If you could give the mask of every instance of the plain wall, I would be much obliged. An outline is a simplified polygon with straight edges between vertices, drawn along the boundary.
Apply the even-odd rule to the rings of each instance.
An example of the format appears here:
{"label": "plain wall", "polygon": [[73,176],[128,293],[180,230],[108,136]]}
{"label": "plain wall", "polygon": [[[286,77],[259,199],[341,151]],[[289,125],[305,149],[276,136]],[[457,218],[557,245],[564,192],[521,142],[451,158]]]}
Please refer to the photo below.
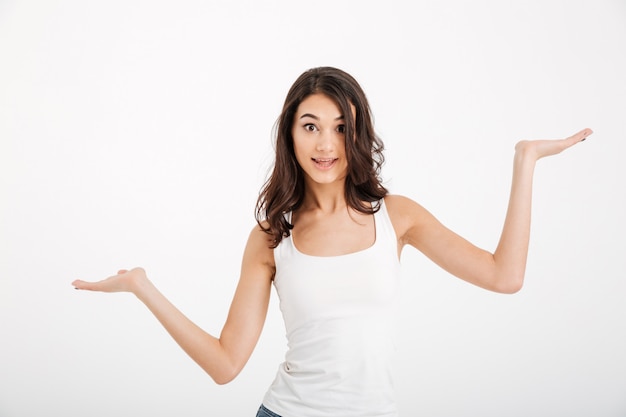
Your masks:
{"label": "plain wall", "polygon": [[231,385],[217,386],[169,337],[145,307],[131,295],[78,292],[69,285],[73,279],[100,280],[120,269],[143,265],[156,285],[189,317],[211,333],[219,335],[237,282],[242,251],[254,221],[254,204],[273,157],[272,128],[290,84],[308,67],[335,65],[355,75],[368,95],[378,131],[388,148],[383,177],[390,190],[417,200],[449,227],[484,249],[495,250],[507,205],[514,144],[521,139],[565,137],[589,126],[596,132],[587,141],[558,156],[539,161],[535,175],[532,231],[525,287],[515,295],[492,294],[450,276],[412,248],[403,251],[403,296],[397,391],[403,417],[626,416],[626,258],[624,254],[626,199],[626,3],[622,1],[313,1],[29,1],[3,0],[0,11],[0,417],[43,416],[253,416],[287,348],[275,292],[262,338],[245,369]]}

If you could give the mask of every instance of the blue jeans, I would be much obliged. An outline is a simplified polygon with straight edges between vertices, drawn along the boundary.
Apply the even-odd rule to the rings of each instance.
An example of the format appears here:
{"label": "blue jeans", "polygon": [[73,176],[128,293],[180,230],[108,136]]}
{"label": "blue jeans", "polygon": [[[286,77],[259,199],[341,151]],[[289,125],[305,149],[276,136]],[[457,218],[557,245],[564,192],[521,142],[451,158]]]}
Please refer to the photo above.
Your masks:
{"label": "blue jeans", "polygon": [[281,417],[281,416],[271,411],[262,405],[261,405],[256,415],[256,417]]}

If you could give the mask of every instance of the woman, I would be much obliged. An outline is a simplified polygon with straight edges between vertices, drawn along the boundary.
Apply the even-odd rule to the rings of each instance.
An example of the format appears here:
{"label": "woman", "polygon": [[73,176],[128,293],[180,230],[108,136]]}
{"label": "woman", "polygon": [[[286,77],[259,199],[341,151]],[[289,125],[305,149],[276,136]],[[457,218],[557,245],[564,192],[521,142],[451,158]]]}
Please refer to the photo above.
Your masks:
{"label": "woman", "polygon": [[219,385],[229,382],[242,370],[259,338],[266,316],[272,283],[278,294],[287,332],[289,350],[256,416],[397,416],[391,373],[394,350],[394,315],[398,297],[399,259],[404,245],[413,246],[451,274],[488,290],[512,294],[522,287],[529,242],[532,178],[537,159],[556,154],[585,139],[593,132],[587,128],[566,139],[522,141],[516,144],[511,195],[500,241],[494,253],[480,249],[443,226],[435,217],[414,201],[400,195],[389,195],[379,177],[383,156],[383,144],[375,134],[367,98],[354,77],[336,68],[322,67],[305,71],[290,88],[277,125],[276,158],[273,171],[257,200],[257,224],[250,233],[243,257],[240,279],[225,324],[219,338],[204,332],[172,305],[148,279],[143,269],[121,270],[118,274],[98,282],[73,281],[77,289],[111,292],[124,291],[133,293],[147,306],[176,341]]}

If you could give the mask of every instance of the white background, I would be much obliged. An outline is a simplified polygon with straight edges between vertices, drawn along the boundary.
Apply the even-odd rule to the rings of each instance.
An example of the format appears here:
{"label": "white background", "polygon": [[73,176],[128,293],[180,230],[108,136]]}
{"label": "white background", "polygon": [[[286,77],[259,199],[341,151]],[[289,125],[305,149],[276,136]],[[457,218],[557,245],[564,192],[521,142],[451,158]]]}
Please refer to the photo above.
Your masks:
{"label": "white background", "polygon": [[490,293],[451,277],[414,249],[403,252],[404,291],[398,396],[403,417],[626,416],[625,150],[626,132],[626,3],[622,1],[306,1],[30,1],[0,0],[0,416],[253,416],[286,350],[283,326],[274,292],[262,338],[244,371],[229,385],[217,386],[169,337],[145,307],[131,295],[78,292],[69,285],[73,279],[99,280],[122,268],[142,265],[159,288],[194,321],[214,334],[219,334],[237,281],[242,250],[253,223],[254,203],[272,160],[272,127],[290,85],[303,70],[320,65],[338,66],[355,76],[369,96],[377,128],[388,149],[383,176],[390,190],[416,199],[452,229],[485,249],[495,249],[506,208],[514,143],[523,138],[561,138],[588,126],[596,131],[590,139],[559,156],[540,161],[536,169],[531,242],[525,288],[514,296]]}

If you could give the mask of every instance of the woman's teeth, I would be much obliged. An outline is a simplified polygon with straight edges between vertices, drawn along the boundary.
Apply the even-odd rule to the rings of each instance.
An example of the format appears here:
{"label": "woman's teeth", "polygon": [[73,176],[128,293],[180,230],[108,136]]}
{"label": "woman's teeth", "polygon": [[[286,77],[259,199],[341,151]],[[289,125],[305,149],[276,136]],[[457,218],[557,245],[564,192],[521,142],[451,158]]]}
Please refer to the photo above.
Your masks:
{"label": "woman's teeth", "polygon": [[323,167],[328,167],[332,165],[335,161],[337,159],[332,159],[332,158],[330,159],[314,159],[315,163]]}

